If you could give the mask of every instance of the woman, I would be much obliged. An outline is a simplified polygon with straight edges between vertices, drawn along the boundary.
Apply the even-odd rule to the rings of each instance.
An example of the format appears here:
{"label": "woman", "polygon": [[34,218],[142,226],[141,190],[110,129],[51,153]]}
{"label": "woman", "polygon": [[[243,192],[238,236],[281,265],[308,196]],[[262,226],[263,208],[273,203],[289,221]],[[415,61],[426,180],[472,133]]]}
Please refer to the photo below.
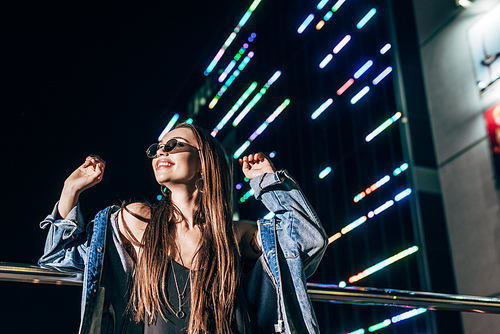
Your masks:
{"label": "woman", "polygon": [[160,143],[151,145],[148,149],[156,179],[164,195],[158,206],[151,207],[138,203],[110,207],[100,212],[91,224],[85,226],[78,205],[79,194],[102,180],[105,164],[99,157],[91,156],[65,181],[61,197],[53,212],[41,224],[42,228],[50,226],[44,254],[38,264],[59,268],[75,268],[85,270],[80,333],[163,333],[167,332],[210,333],[272,333],[276,332],[297,333],[318,332],[317,324],[305,286],[305,279],[315,271],[327,244],[326,236],[315,214],[293,179],[284,171],[276,172],[271,162],[262,154],[252,154],[239,160],[244,175],[248,178],[257,198],[276,214],[274,220],[260,220],[257,225],[247,222],[232,222],[231,169],[222,146],[205,131],[195,126],[183,123],[165,135]]}

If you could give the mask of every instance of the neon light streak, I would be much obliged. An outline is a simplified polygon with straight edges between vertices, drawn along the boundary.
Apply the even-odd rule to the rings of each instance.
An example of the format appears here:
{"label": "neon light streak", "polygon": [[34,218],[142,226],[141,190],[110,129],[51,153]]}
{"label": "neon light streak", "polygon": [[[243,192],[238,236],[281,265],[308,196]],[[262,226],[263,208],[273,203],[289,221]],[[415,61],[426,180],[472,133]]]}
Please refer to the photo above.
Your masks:
{"label": "neon light streak", "polygon": [[341,232],[337,232],[336,234],[328,238],[328,244],[330,244],[337,240],[338,239],[342,236]]}
{"label": "neon light streak", "polygon": [[[384,204],[373,210],[368,212],[368,214],[357,219],[343,228],[342,227],[341,231],[329,238],[329,244],[340,238],[340,235],[337,234],[340,233],[343,235],[346,234],[366,222],[367,220],[372,218],[394,205],[394,200],[387,200]],[[411,189],[408,188],[397,195],[396,194],[395,201],[397,202],[407,196],[411,193]],[[377,182],[379,187],[387,182],[386,176]],[[371,192],[370,188],[367,188],[366,193],[367,195],[369,190]],[[362,197],[366,196],[364,193]],[[358,194],[355,198],[360,195]]]}
{"label": "neon light streak", "polygon": [[353,331],[347,334],[364,334],[365,332],[365,330],[363,329],[360,329]]}
{"label": "neon light streak", "polygon": [[274,158],[276,155],[276,151],[273,151],[269,153],[269,157],[271,158]]}
{"label": "neon light streak", "polygon": [[396,168],[393,172],[393,175],[396,176],[400,174],[402,172],[406,170],[409,166],[407,163],[403,163],[400,167]]}
{"label": "neon light streak", "polygon": [[254,52],[252,51],[250,51],[246,57],[243,60],[238,67],[238,70],[241,71],[243,70],[253,57],[254,56]]}
{"label": "neon light streak", "polygon": [[362,216],[342,229],[341,228],[341,233],[344,234],[345,234],[351,231],[362,224],[367,221],[367,217],[366,216]]}
{"label": "neon light streak", "polygon": [[316,30],[320,30],[325,24],[325,21],[324,20],[320,20],[317,24],[316,26]]}
{"label": "neon light streak", "polygon": [[341,95],[354,83],[354,79],[352,78],[350,78],[344,85],[337,90],[337,95]]}
{"label": "neon light streak", "polygon": [[297,30],[298,35],[299,34],[302,34],[303,32],[311,22],[314,18],[314,14],[309,14],[308,16],[299,27]]}
{"label": "neon light streak", "polygon": [[384,211],[393,205],[394,205],[394,201],[392,200],[390,200],[386,202],[385,203],[374,210],[373,211],[375,215],[377,215]]}
{"label": "neon light streak", "polygon": [[324,16],[323,19],[325,22],[329,20],[333,15],[333,12],[332,11],[328,11]]}
{"label": "neon light streak", "polygon": [[281,113],[290,103],[290,99],[285,99],[281,105],[277,108],[275,110],[266,120],[263,124],[261,124],[240,148],[234,153],[233,157],[236,159],[240,157],[243,152],[247,149],[252,141],[257,137],[267,128],[269,124],[275,120]]}
{"label": "neon light streak", "polygon": [[374,332],[381,329],[389,326],[390,324],[391,326],[391,320],[387,319],[382,322],[371,326],[368,329],[369,332]]}
{"label": "neon light streak", "polygon": [[261,89],[261,91],[254,96],[254,97],[235,119],[232,124],[235,128],[241,121],[255,105],[262,97],[266,90]]}
{"label": "neon light streak", "polygon": [[246,66],[254,55],[254,51],[250,51],[246,57],[243,60],[238,67],[227,80],[224,84],[220,89],[216,95],[209,104],[209,109],[213,109],[218,102],[218,101],[222,96],[230,85],[232,84],[236,77],[238,77],[241,72]]}
{"label": "neon light streak", "polygon": [[321,106],[312,113],[311,118],[312,119],[314,120],[320,115],[333,103],[333,99],[331,98],[328,99],[328,100],[324,102]]}
{"label": "neon light streak", "polygon": [[190,118],[186,120],[185,123],[189,124],[193,124],[193,120],[194,119]]}
{"label": "neon light streak", "polygon": [[401,118],[401,112],[396,112],[393,116],[385,121],[379,126],[369,134],[365,137],[365,142],[369,142],[378,135],[399,119]]}
{"label": "neon light streak", "polygon": [[247,11],[244,15],[240,21],[238,25],[242,27],[243,26],[244,26],[250,17],[251,15],[252,14]]}
{"label": "neon light streak", "polygon": [[203,75],[207,76],[211,73],[225,52],[236,36],[237,34],[246,23],[256,8],[260,4],[261,0],[254,0],[247,11],[234,29],[233,31],[220,49],[217,54],[206,69]]}
{"label": "neon light streak", "polygon": [[383,185],[390,181],[390,177],[387,175],[385,175],[385,176],[369,187],[363,192],[360,193],[354,197],[353,201],[356,203],[358,202],[366,196],[366,194],[369,194],[374,191],[381,187]]}
{"label": "neon light streak", "polygon": [[329,0],[322,0],[318,3],[317,8],[318,10],[322,10],[324,6],[328,3]]}
{"label": "neon light streak", "polygon": [[382,261],[371,267],[370,267],[356,275],[349,277],[349,283],[353,283],[358,281],[384,268],[403,258],[412,254],[418,251],[418,246],[413,246],[409,248],[383,261]]}
{"label": "neon light streak", "polygon": [[389,50],[390,50],[391,46],[392,45],[388,43],[382,47],[379,52],[383,55],[384,54]]}
{"label": "neon light streak", "polygon": [[254,191],[252,187],[250,190],[245,193],[242,197],[240,197],[239,201],[240,203],[244,203],[247,199],[254,195]]}
{"label": "neon light streak", "polygon": [[376,14],[377,10],[374,8],[373,8],[357,23],[356,27],[359,29],[363,28],[370,19]]}
{"label": "neon light streak", "polygon": [[351,39],[351,36],[349,35],[347,35],[334,47],[333,52],[334,54],[338,54],[345,46]]}
{"label": "neon light streak", "polygon": [[233,155],[234,159],[238,159],[245,150],[250,146],[251,142],[248,140],[238,149],[237,149]]}
{"label": "neon light streak", "polygon": [[376,85],[385,78],[388,74],[392,72],[392,67],[389,66],[383,71],[372,81],[373,85]]}
{"label": "neon light streak", "polygon": [[281,75],[281,71],[276,71],[273,75],[268,81],[265,85],[265,88],[269,88]]}
{"label": "neon light streak", "polygon": [[158,138],[158,142],[159,140],[160,142],[163,137],[165,135],[173,128],[179,118],[180,115],[177,113],[173,115],[173,116],[164,129],[161,133]]}
{"label": "neon light streak", "polygon": [[354,79],[358,79],[360,77],[373,65],[373,61],[371,60],[369,60],[360,68],[356,71],[354,75]]}
{"label": "neon light streak", "polygon": [[230,110],[219,123],[216,127],[212,132],[211,134],[214,138],[217,134],[225,125],[239,108],[246,100],[249,96],[255,89],[257,86],[257,82],[253,82],[233,106]]}
{"label": "neon light streak", "polygon": [[397,202],[410,195],[412,191],[410,188],[408,188],[406,189],[395,196],[394,200]]}
{"label": "neon light streak", "polygon": [[369,92],[370,88],[367,86],[366,86],[352,98],[350,102],[354,105],[356,103],[365,95]]}
{"label": "neon light streak", "polygon": [[321,62],[319,65],[320,68],[323,68],[332,60],[333,56],[332,54],[328,54]]}
{"label": "neon light streak", "polygon": [[221,75],[219,76],[218,80],[219,82],[223,82],[229,73],[234,67],[236,65],[236,61],[233,59],[228,65]]}
{"label": "neon light streak", "polygon": [[400,321],[406,320],[413,317],[426,312],[428,310],[424,308],[420,308],[418,309],[414,309],[412,310],[393,317],[391,319],[392,323],[396,323]]}
{"label": "neon light streak", "polygon": [[255,105],[262,97],[267,91],[268,88],[280,77],[281,73],[281,71],[276,71],[273,75],[259,92],[254,97],[235,119],[232,124],[235,128],[241,121],[250,111]]}
{"label": "neon light streak", "polygon": [[[374,325],[370,326],[368,329],[369,332],[374,332],[381,329],[388,327],[389,325],[398,323],[398,322],[406,320],[426,312],[428,310],[424,308],[420,308],[418,309],[414,309],[410,311],[405,312],[395,316],[390,319],[385,319],[384,321]],[[339,286],[340,288],[340,283]]]}
{"label": "neon light streak", "polygon": [[320,172],[319,177],[321,179],[325,178],[331,171],[332,169],[331,167],[327,167],[322,171]]}
{"label": "neon light streak", "polygon": [[277,116],[289,105],[290,101],[289,99],[286,99],[266,120],[249,138],[250,141],[252,141],[263,132],[272,121],[274,121]]}
{"label": "neon light streak", "polygon": [[336,12],[342,5],[345,1],[346,0],[338,0],[331,9],[333,11],[331,12]]}

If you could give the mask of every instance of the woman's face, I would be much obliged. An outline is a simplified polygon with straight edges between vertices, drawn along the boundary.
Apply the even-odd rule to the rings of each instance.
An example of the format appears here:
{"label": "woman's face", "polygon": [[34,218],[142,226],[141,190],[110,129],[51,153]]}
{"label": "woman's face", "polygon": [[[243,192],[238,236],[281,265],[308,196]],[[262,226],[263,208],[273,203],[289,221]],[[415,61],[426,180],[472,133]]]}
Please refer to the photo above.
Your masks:
{"label": "woman's face", "polygon": [[164,144],[172,139],[177,139],[178,143],[176,147],[170,152],[166,153],[163,148],[158,150],[156,157],[153,157],[152,164],[156,179],[159,184],[169,187],[178,184],[194,185],[200,176],[201,167],[198,152],[199,147],[196,138],[191,129],[187,128],[177,128],[167,133],[161,140],[159,144]]}

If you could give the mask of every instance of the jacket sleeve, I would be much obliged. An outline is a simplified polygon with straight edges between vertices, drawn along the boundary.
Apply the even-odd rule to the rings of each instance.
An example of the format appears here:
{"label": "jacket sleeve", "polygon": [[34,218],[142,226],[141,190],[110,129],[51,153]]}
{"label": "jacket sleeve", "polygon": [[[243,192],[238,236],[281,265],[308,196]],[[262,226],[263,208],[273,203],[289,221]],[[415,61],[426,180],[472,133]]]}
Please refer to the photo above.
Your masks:
{"label": "jacket sleeve", "polygon": [[251,180],[250,184],[254,192],[255,198],[262,201],[268,210],[275,214],[274,218],[278,242],[286,258],[296,257],[300,256],[306,277],[308,277],[312,275],[320,262],[327,245],[328,240],[325,232],[316,214],[305,197],[296,181],[290,176],[286,170],[282,170],[275,173],[267,173],[255,178]]}
{"label": "jacket sleeve", "polygon": [[56,203],[52,212],[40,224],[40,229],[45,229],[49,227],[44,249],[44,253],[37,263],[41,266],[44,266],[61,270],[68,269],[72,269],[83,270],[87,259],[88,241],[90,240],[91,228],[87,232],[79,204],[70,211],[66,218],[62,219],[55,219],[58,215],[58,203]]}

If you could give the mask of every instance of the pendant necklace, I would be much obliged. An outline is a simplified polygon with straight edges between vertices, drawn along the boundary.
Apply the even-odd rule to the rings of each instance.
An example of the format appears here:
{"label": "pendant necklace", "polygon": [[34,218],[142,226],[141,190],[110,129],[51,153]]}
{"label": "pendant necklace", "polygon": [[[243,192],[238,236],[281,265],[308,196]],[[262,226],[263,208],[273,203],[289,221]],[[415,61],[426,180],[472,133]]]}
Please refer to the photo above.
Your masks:
{"label": "pendant necklace", "polygon": [[[189,271],[189,273],[188,278],[181,294],[178,284],[177,279],[175,272],[173,260],[170,261],[172,261],[171,265],[175,284],[178,297],[178,311],[174,314],[178,317],[177,318],[181,319],[185,317],[186,315],[184,311],[182,309],[182,300],[186,297],[185,295],[187,288],[188,284],[190,283],[191,277],[191,271]],[[181,261],[182,263],[182,259],[181,257]]]}

